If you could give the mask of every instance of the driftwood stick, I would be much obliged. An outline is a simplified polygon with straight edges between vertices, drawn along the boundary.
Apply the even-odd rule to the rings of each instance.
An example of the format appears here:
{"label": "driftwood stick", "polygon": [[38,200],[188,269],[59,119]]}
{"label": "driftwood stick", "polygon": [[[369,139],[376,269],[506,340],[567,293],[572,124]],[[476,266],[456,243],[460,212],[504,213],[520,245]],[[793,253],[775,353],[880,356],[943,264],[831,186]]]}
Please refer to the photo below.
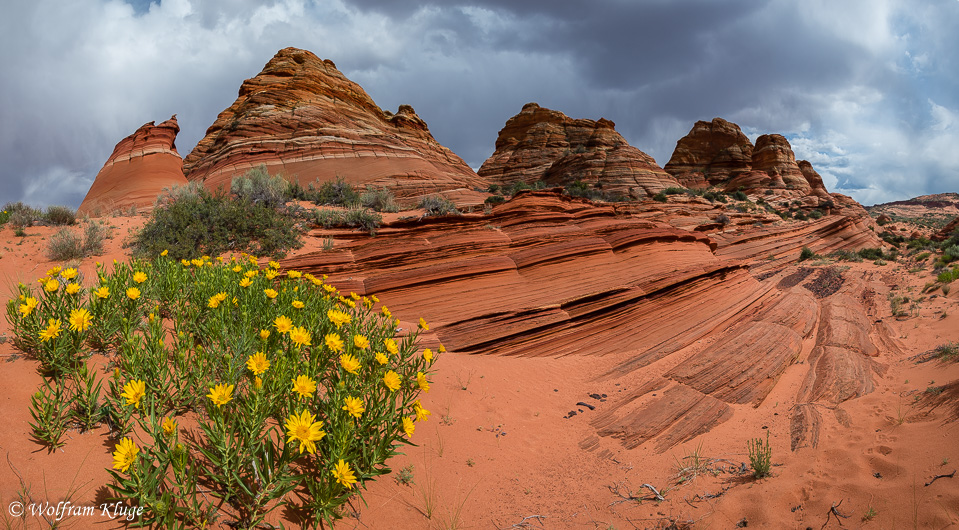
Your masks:
{"label": "driftwood stick", "polygon": [[641,488],[646,488],[650,490],[655,496],[656,500],[660,501],[664,501],[665,499],[655,487],[650,484],[646,483],[645,483],[641,485]]}
{"label": "driftwood stick", "polygon": [[937,480],[941,478],[952,478],[956,475],[956,471],[955,469],[952,473],[946,474],[941,474],[936,476],[931,480],[925,484],[925,486],[929,486]]}
{"label": "driftwood stick", "polygon": [[842,522],[840,518],[848,518],[851,516],[845,515],[838,511],[838,507],[840,506],[843,501],[842,500],[837,504],[833,503],[830,509],[827,513],[827,520],[820,529],[822,530],[826,528],[833,514],[837,517],[837,521],[842,528]]}

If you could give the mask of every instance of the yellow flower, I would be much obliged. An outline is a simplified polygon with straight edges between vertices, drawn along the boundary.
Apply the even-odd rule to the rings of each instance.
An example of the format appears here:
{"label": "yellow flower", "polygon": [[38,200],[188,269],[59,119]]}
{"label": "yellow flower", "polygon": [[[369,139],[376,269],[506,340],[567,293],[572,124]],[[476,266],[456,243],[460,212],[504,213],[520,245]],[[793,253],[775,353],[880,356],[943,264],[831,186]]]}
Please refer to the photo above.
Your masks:
{"label": "yellow flower", "polygon": [[135,460],[139,450],[133,441],[129,437],[125,437],[115,446],[115,450],[113,454],[113,468],[121,472],[126,472]]}
{"label": "yellow flower", "polygon": [[184,267],[188,267],[190,266],[190,262],[189,261],[185,259],[181,259],[181,263]]}
{"label": "yellow flower", "polygon": [[294,300],[291,305],[295,308],[297,309],[301,309],[305,306],[303,302],[298,300]]}
{"label": "yellow flower", "polygon": [[163,419],[162,428],[165,434],[171,437],[175,434],[177,429],[177,425],[176,421],[168,417]]}
{"label": "yellow flower", "polygon": [[287,317],[281,315],[274,320],[274,325],[281,334],[289,332],[293,328],[292,321]]}
{"label": "yellow flower", "polygon": [[233,272],[238,273],[242,271],[242,267],[239,265],[235,265],[232,269]]}
{"label": "yellow flower", "polygon": [[263,352],[257,352],[248,358],[246,365],[251,372],[256,376],[258,376],[266,372],[271,367],[271,362],[268,360]]}
{"label": "yellow flower", "polygon": [[429,392],[430,386],[425,375],[421,372],[417,372],[417,382],[420,389],[425,392]]}
{"label": "yellow flower", "polygon": [[255,256],[251,255],[248,258],[249,263],[254,266],[258,266],[257,258]]}
{"label": "yellow flower", "polygon": [[244,277],[239,283],[240,286],[244,288],[249,287],[252,283],[253,282],[249,279],[251,278]]}
{"label": "yellow flower", "polygon": [[380,352],[376,352],[375,356],[375,360],[381,365],[383,365],[387,364],[388,360],[388,359],[384,353]]}
{"label": "yellow flower", "polygon": [[254,388],[258,390],[262,388],[262,379],[260,376],[256,376],[254,382]]}
{"label": "yellow flower", "polygon": [[328,293],[332,294],[336,292],[336,288],[328,284],[324,284],[323,287]]}
{"label": "yellow flower", "polygon": [[426,331],[429,331],[429,327],[425,320],[421,317],[419,321],[418,327]]}
{"label": "yellow flower", "polygon": [[394,391],[398,390],[400,386],[401,380],[400,376],[392,370],[390,370],[384,375],[383,380],[384,384],[389,390]]}
{"label": "yellow flower", "polygon": [[314,285],[318,287],[322,285],[322,281],[315,277],[311,275],[307,277]]}
{"label": "yellow flower", "polygon": [[349,354],[344,354],[339,357],[340,364],[344,370],[352,374],[356,375],[358,371],[361,366],[361,364],[353,355]]}
{"label": "yellow flower", "polygon": [[145,395],[145,382],[142,380],[133,380],[124,385],[122,395],[126,400],[126,405],[134,405],[139,410],[142,399]]}
{"label": "yellow flower", "polygon": [[74,268],[71,268],[64,270],[61,275],[61,277],[67,280],[70,280],[77,277],[78,273],[76,269]]}
{"label": "yellow flower", "polygon": [[356,306],[355,302],[352,300],[341,297],[340,296],[340,301],[344,304],[351,308],[355,308]]}
{"label": "yellow flower", "polygon": [[168,255],[168,249],[167,251],[166,249],[162,251],[160,255],[164,257]]}
{"label": "yellow flower", "polygon": [[265,276],[266,278],[271,280],[275,278],[276,278],[279,273],[275,270],[274,269],[270,269],[265,272]]}
{"label": "yellow flower", "polygon": [[59,288],[60,285],[58,281],[54,279],[48,279],[44,284],[44,289],[48,292],[56,292]]}
{"label": "yellow flower", "polygon": [[336,352],[343,351],[344,345],[343,341],[338,334],[334,333],[330,333],[325,336],[324,339],[327,346],[331,351]]}
{"label": "yellow flower", "polygon": [[315,422],[315,416],[304,409],[299,416],[293,413],[286,421],[285,426],[289,437],[287,443],[298,441],[300,442],[299,451],[301,455],[305,449],[312,455],[316,452],[315,442],[320,440],[327,434],[322,429],[322,422]]}
{"label": "yellow flower", "polygon": [[353,300],[356,301],[360,300],[360,295],[354,292],[351,292],[350,295]]}
{"label": "yellow flower", "polygon": [[213,296],[208,299],[208,307],[214,309],[218,307],[220,303],[220,298],[216,295]]}
{"label": "yellow flower", "polygon": [[415,428],[414,422],[408,417],[403,417],[402,422],[403,430],[407,437],[411,439],[413,434],[414,434]]}
{"label": "yellow flower", "polygon": [[431,362],[431,361],[433,357],[432,351],[428,348],[424,350],[423,355],[423,359],[427,361],[427,362]]}
{"label": "yellow flower", "polygon": [[80,332],[85,331],[91,324],[92,320],[92,316],[87,309],[83,308],[72,310],[69,319],[70,325],[70,329]]}
{"label": "yellow flower", "polygon": [[248,278],[252,278],[258,275],[260,271],[256,270],[249,270],[243,275]]}
{"label": "yellow flower", "polygon": [[390,319],[392,315],[390,311],[387,307],[387,306],[383,305],[382,307],[381,305],[381,311],[382,315],[388,319]]}
{"label": "yellow flower", "polygon": [[195,266],[199,268],[203,267],[204,263],[205,262],[201,259],[193,259],[189,262],[191,263]]}
{"label": "yellow flower", "polygon": [[218,408],[232,400],[232,395],[235,385],[217,384],[206,397],[209,397]]}
{"label": "yellow flower", "polygon": [[94,294],[100,299],[105,299],[109,296],[110,292],[108,287],[106,286],[101,286],[100,288],[94,291]]}
{"label": "yellow flower", "polygon": [[293,279],[297,279],[301,277],[302,273],[298,271],[292,270],[287,272],[287,274],[289,278]]}
{"label": "yellow flower", "polygon": [[346,411],[355,418],[360,418],[365,409],[362,399],[358,398],[350,397],[346,397],[344,400],[345,404],[341,409]]}
{"label": "yellow flower", "polygon": [[35,298],[31,297],[26,297],[24,300],[25,303],[19,306],[19,312],[25,317],[30,315],[37,306],[38,302]]}
{"label": "yellow flower", "polygon": [[444,345],[442,344],[439,345],[438,352],[440,353],[444,353],[447,351]]}
{"label": "yellow flower", "polygon": [[361,335],[355,335],[353,339],[354,345],[356,347],[363,350],[368,349],[370,345],[369,340],[365,336]]}
{"label": "yellow flower", "polygon": [[264,290],[264,292],[268,298],[273,299],[278,295],[277,291],[273,289],[269,288]]}
{"label": "yellow flower", "polygon": [[337,482],[349,489],[351,489],[357,481],[348,463],[344,462],[343,458],[339,460],[332,472],[333,476],[335,477]]}
{"label": "yellow flower", "polygon": [[398,348],[395,341],[391,338],[386,338],[388,339],[384,339],[384,344],[387,350],[390,354],[395,355],[398,353]]}
{"label": "yellow flower", "polygon": [[264,341],[268,339],[270,335],[270,331],[267,329],[262,329],[259,334],[261,339],[264,340]]}
{"label": "yellow flower", "polygon": [[47,328],[40,332],[40,336],[41,342],[46,342],[51,339],[59,337],[61,330],[62,325],[60,319],[49,319]]}
{"label": "yellow flower", "polygon": [[126,290],[126,294],[129,299],[135,300],[139,298],[141,294],[139,290],[135,287],[131,287]]}
{"label": "yellow flower", "polygon": [[427,421],[429,416],[431,415],[431,412],[422,407],[419,401],[416,401],[414,405],[414,409],[416,416],[416,421]]}
{"label": "yellow flower", "polygon": [[138,283],[136,284],[141,284],[147,280],[147,275],[144,273],[139,271],[135,273],[134,272],[133,278],[134,282]]}
{"label": "yellow flower", "polygon": [[46,273],[48,277],[52,277],[55,276],[61,272],[62,268],[58,266],[47,271],[47,273]]}
{"label": "yellow flower", "polygon": [[298,347],[307,346],[311,346],[311,336],[310,332],[305,329],[305,327],[299,326],[301,327],[296,327],[291,330],[289,335],[292,342],[294,342]]}
{"label": "yellow flower", "polygon": [[338,310],[332,309],[328,311],[327,315],[331,323],[335,325],[338,330],[341,326],[345,324],[350,324],[352,318],[348,314]]}
{"label": "yellow flower", "polygon": [[379,301],[380,301],[376,295],[370,295],[370,299],[375,303],[379,303]]}
{"label": "yellow flower", "polygon": [[80,291],[80,285],[76,283],[69,283],[66,288],[66,292],[69,294],[75,294]]}
{"label": "yellow flower", "polygon": [[303,375],[299,375],[296,379],[292,380],[293,386],[292,391],[298,393],[300,398],[309,398],[316,390],[316,382],[310,377]]}
{"label": "yellow flower", "polygon": [[273,269],[278,269],[280,268],[280,264],[277,262],[272,260],[268,262],[268,266]]}

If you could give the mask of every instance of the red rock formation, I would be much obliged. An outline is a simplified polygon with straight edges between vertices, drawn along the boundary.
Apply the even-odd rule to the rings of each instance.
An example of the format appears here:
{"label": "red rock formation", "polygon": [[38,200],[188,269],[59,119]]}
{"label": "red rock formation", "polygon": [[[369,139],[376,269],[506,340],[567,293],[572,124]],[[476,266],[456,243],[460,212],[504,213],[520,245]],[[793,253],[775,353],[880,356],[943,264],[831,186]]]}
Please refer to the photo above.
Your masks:
{"label": "red rock formation", "polygon": [[938,241],[943,241],[949,238],[955,232],[959,229],[959,217],[957,217],[949,223],[939,231],[935,233],[932,237],[933,240]]}
{"label": "red rock formation", "polygon": [[529,184],[542,180],[549,185],[562,186],[578,180],[600,187],[606,192],[644,198],[655,194],[669,186],[679,186],[678,182],[659,167],[653,158],[632,146],[614,129],[614,122],[602,118],[597,121],[586,119],[573,119],[560,112],[544,108],[535,103],[527,103],[518,114],[509,119],[496,140],[495,151],[483,164],[477,174],[493,183],[508,184],[519,181]]}
{"label": "red rock formation", "polygon": [[[698,230],[700,219],[713,217],[723,209],[692,198],[690,203],[599,205],[547,191],[521,193],[489,214],[398,221],[383,227],[375,238],[349,231],[318,231],[314,237],[335,236],[336,251],[318,251],[283,261],[283,267],[329,275],[329,282],[342,290],[375,295],[400,318],[410,322],[422,315],[431,324],[425,345],[441,343],[459,353],[535,356],[601,355],[619,359],[602,380],[621,382],[630,392],[614,397],[590,422],[596,434],[583,441],[583,448],[598,447],[610,438],[629,448],[648,443],[660,453],[736,416],[735,405],[763,403],[785,371],[821,342],[808,399],[845,399],[872,391],[871,380],[840,394],[835,393],[858,366],[881,372],[881,365],[855,356],[874,354],[870,332],[872,320],[844,316],[860,298],[841,294],[863,286],[843,285],[843,292],[820,299],[800,282],[782,281],[784,266],[797,259],[802,245],[819,249],[856,248],[877,237],[859,223],[859,216],[830,215],[814,222],[790,222],[760,229],[751,227],[769,213],[755,214],[742,225],[748,230],[708,234]],[[782,253],[773,272],[753,276],[746,263],[769,263],[769,253]],[[841,374],[823,372],[833,358],[848,365]],[[856,350],[839,360],[831,349],[844,346]],[[834,328],[820,321],[826,311]],[[811,438],[819,432],[801,430]]]}
{"label": "red rock formation", "polygon": [[105,214],[135,206],[141,210],[151,210],[157,197],[164,188],[187,184],[182,172],[182,160],[175,147],[175,140],[179,128],[175,115],[157,126],[152,121],[142,126],[135,132],[118,143],[110,157],[96,176],[92,185],[78,209],[78,213],[96,215],[100,213]]}
{"label": "red rock formation", "polygon": [[670,160],[664,167],[666,172],[674,176],[684,186],[694,188],[723,185],[732,178],[740,174],[751,170],[753,146],[751,142],[736,124],[717,117],[710,122],[698,121],[686,136],[679,140]]}
{"label": "red rock formation", "polygon": [[[812,195],[829,201],[828,194],[820,176],[807,161],[797,161],[789,143],[783,135],[769,134],[760,136],[754,146],[736,124],[715,117],[711,122],[698,121],[684,138],[679,140],[673,154],[664,169],[685,186],[696,188],[715,186],[728,191],[744,190],[748,193],[763,192],[768,189],[776,190],[777,195],[799,197]],[[808,206],[817,206],[819,201],[814,201]]]}
{"label": "red rock formation", "polygon": [[359,85],[349,80],[328,60],[321,60],[311,52],[294,48],[286,48],[278,52],[257,76],[244,82],[234,103],[222,112],[184,162],[184,171],[189,181],[204,180],[207,187],[228,186],[233,177],[263,163],[271,174],[281,173],[305,186],[314,180],[329,181],[339,177],[354,185],[387,186],[399,197],[412,197],[443,191],[486,186],[463,160],[433,139],[426,124],[409,105],[401,105],[395,115],[381,110]]}

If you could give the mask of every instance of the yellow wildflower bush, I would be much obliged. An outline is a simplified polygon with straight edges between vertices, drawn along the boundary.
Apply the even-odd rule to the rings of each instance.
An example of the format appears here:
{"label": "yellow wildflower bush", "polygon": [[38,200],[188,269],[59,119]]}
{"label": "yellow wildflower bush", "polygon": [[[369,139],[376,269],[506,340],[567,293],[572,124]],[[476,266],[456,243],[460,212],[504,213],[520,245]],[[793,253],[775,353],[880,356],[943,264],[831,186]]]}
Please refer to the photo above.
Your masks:
{"label": "yellow wildflower bush", "polygon": [[[430,416],[418,399],[427,390],[435,357],[418,354],[416,339],[425,322],[402,337],[388,311],[374,310],[375,297],[343,296],[320,278],[296,271],[283,271],[275,261],[261,271],[255,259],[173,259],[162,255],[154,260],[116,263],[109,274],[100,266],[94,286],[77,290],[62,287],[82,283],[75,270],[53,270],[34,287],[20,285],[19,298],[8,301],[7,314],[17,347],[37,358],[45,374],[74,383],[48,385],[35,396],[34,418],[53,417],[62,421],[43,424],[45,436],[58,442],[64,428],[62,400],[81,400],[90,411],[104,411],[113,439],[112,491],[117,498],[145,508],[143,524],[165,527],[194,528],[224,515],[246,529],[256,527],[274,509],[289,503],[311,514],[313,525],[336,520],[339,507],[361,493],[365,482],[390,471],[386,463],[413,435],[416,423]],[[114,365],[104,388],[85,367],[85,358],[93,349],[114,355]],[[199,495],[200,484],[213,495]],[[85,423],[97,422],[91,412]]]}

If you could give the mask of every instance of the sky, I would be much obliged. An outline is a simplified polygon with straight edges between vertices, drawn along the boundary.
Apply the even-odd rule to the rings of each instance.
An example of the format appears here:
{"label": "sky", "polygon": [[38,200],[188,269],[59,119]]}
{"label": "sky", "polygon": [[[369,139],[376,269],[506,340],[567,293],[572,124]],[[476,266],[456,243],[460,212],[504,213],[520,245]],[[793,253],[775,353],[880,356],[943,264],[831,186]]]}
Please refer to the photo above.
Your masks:
{"label": "sky", "polygon": [[18,200],[37,206],[60,204],[77,207],[116,143],[148,121],[161,122],[176,113],[181,130],[175,145],[185,157],[223,109],[232,103],[243,80],[255,76],[278,50],[293,45],[332,61],[386,110],[410,103],[428,124],[435,138],[476,169],[491,155],[498,130],[530,100],[577,118],[608,118],[629,142],[665,165],[678,141],[698,121],[721,117],[738,124],[753,140],[762,133],[783,133],[791,142],[798,159],[810,160],[830,190],[847,194],[866,205],[959,189],[959,0],[596,0],[592,1],[536,0],[417,1],[413,0],[38,0],[7,3],[0,31],[0,204]]}

